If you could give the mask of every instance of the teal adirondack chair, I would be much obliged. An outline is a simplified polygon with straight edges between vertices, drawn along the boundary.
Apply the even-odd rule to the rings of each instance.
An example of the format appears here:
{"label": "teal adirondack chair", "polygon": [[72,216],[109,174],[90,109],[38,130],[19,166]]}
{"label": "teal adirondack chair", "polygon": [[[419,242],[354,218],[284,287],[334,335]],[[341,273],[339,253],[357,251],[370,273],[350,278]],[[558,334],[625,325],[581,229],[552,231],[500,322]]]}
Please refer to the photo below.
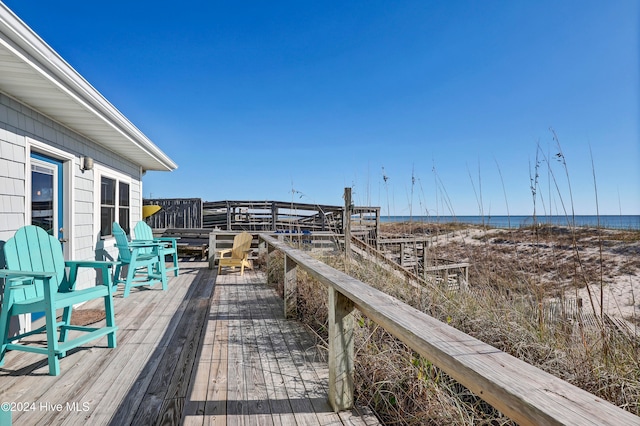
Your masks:
{"label": "teal adirondack chair", "polygon": [[[145,221],[139,221],[134,228],[134,242],[143,241],[161,242],[163,245],[164,256],[170,256],[172,261],[172,266],[166,268],[167,273],[173,271],[176,278],[179,274],[177,243],[178,238],[162,237],[158,238],[154,238],[152,229]],[[151,248],[145,250],[145,252],[151,252]]]}
{"label": "teal adirondack chair", "polygon": [[0,407],[0,425],[12,426],[12,418],[11,405],[1,404]]}
{"label": "teal adirondack chair", "polygon": [[[58,240],[39,227],[30,225],[20,229],[3,245],[7,269],[0,270],[0,277],[5,278],[4,297],[0,314],[0,330],[2,342],[0,350],[0,365],[3,365],[6,350],[19,350],[47,355],[50,375],[57,376],[60,372],[59,359],[64,357],[68,351],[107,334],[109,348],[116,348],[116,330],[112,294],[112,272],[115,262],[99,261],[65,261],[61,244]],[[103,297],[106,317],[106,325],[102,327],[71,326],[72,305]],[[45,325],[35,330],[18,335],[9,337],[9,322],[12,316],[45,311]],[[75,289],[75,287],[79,267],[95,268],[101,273],[102,283],[85,289]],[[30,335],[46,332],[46,348],[16,341]],[[68,330],[84,332],[77,337],[68,340]],[[64,308],[61,320],[57,321],[55,312]],[[65,267],[70,269],[66,275]]]}
{"label": "teal adirondack chair", "polygon": [[[163,291],[167,289],[167,278],[164,255],[164,247],[162,243],[150,241],[130,241],[124,231],[117,222],[114,222],[112,231],[116,241],[116,246],[119,252],[118,261],[115,271],[115,285],[122,284],[124,285],[123,297],[127,297],[132,287],[147,285],[152,286],[161,282]],[[122,267],[127,266],[127,272],[124,278],[121,277]]]}

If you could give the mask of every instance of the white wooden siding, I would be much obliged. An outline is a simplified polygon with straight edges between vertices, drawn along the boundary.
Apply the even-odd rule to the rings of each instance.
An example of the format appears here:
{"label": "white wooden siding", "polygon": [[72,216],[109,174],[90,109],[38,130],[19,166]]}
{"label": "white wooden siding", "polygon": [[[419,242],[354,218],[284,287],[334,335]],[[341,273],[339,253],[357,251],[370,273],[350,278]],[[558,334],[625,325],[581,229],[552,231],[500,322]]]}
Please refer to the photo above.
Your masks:
{"label": "white wooden siding", "polygon": [[[27,147],[31,141],[40,145],[44,144],[60,152],[64,152],[74,157],[71,174],[73,192],[66,219],[73,229],[70,258],[75,260],[96,259],[96,250],[103,246],[95,234],[95,224],[100,220],[95,211],[99,211],[99,193],[95,193],[94,179],[98,176],[95,170],[80,171],[80,157],[85,156],[93,157],[95,163],[130,178],[131,216],[132,227],[141,217],[141,207],[142,203],[140,167],[132,162],[113,153],[10,97],[0,92],[0,239],[5,241],[28,220],[26,216],[26,167],[28,155]],[[93,284],[94,272],[88,271],[79,277],[78,285],[82,287]]]}

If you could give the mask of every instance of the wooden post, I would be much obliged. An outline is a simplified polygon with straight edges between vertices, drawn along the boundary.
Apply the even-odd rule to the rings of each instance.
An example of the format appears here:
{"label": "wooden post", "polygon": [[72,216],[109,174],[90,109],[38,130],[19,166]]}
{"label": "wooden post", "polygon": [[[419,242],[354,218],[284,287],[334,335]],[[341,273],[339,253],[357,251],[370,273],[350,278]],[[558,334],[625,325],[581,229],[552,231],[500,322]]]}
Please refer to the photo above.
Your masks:
{"label": "wooden post", "polygon": [[297,308],[297,265],[290,257],[285,254],[284,259],[284,314],[285,318],[290,319],[296,318]]}
{"label": "wooden post", "polygon": [[271,253],[276,250],[275,248],[266,242],[265,241],[266,247],[266,252],[267,250],[266,257],[266,271],[267,269],[266,278],[267,284],[271,284],[271,282],[269,279],[269,272],[268,274],[270,263]]}
{"label": "wooden post", "polygon": [[423,242],[423,253],[422,257],[423,271],[423,276],[426,281],[426,277],[427,279],[426,269],[428,265],[428,247],[427,242],[425,239]]}
{"label": "wooden post", "polygon": [[461,290],[462,288],[465,292],[466,291],[469,289],[469,281],[468,270],[468,266],[465,266],[461,272],[462,273],[464,277],[463,281],[463,285],[461,285]]}
{"label": "wooden post", "polygon": [[466,291],[468,288],[468,284],[467,273],[466,275],[467,267],[463,267],[459,269],[458,278],[458,285],[459,291]]}
{"label": "wooden post", "polygon": [[331,286],[328,288],[329,330],[329,349],[328,353],[329,375],[329,403],[335,412],[352,409],[354,400],[354,322],[353,313],[354,303]]}
{"label": "wooden post", "polygon": [[273,232],[277,231],[278,210],[278,208],[276,205],[275,201],[273,201],[271,206],[272,224],[272,230]]}
{"label": "wooden post", "polygon": [[344,215],[345,252],[346,257],[350,258],[351,254],[350,251],[351,229],[351,198],[352,192],[351,188],[344,188],[344,193],[345,206]]}
{"label": "wooden post", "polygon": [[380,250],[379,249],[378,244],[378,241],[380,237],[380,208],[376,208],[375,213],[376,211],[375,220],[375,229],[376,249]]}
{"label": "wooden post", "polygon": [[209,265],[208,268],[211,269],[215,269],[215,259],[216,249],[217,237],[216,233],[210,231],[209,236],[209,242],[208,261]]}

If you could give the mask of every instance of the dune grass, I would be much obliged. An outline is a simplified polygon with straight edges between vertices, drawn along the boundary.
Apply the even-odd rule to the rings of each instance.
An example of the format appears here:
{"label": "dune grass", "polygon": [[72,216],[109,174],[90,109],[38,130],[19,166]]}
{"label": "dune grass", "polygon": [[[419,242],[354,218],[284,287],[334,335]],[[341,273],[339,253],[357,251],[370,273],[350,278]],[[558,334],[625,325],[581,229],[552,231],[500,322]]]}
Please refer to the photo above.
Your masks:
{"label": "dune grass", "polygon": [[[354,255],[348,261],[342,253],[322,256],[320,260],[474,337],[594,394],[640,417],[640,319],[637,313],[640,308],[640,294],[630,293],[625,300],[612,294],[624,284],[636,284],[640,273],[640,231],[575,227],[574,202],[568,165],[556,132],[550,128],[556,154],[547,153],[537,144],[534,163],[530,166],[530,188],[533,205],[533,225],[517,229],[501,230],[455,223],[388,223],[382,225],[383,232],[397,236],[416,234],[431,241],[428,254],[431,258],[470,263],[468,291],[451,291],[435,284],[425,287],[411,286],[379,264]],[[500,425],[512,422],[368,319],[358,316],[355,342],[356,388],[357,403],[370,406],[386,425]],[[327,348],[326,288],[301,271],[298,275],[298,317],[316,335],[319,348]],[[453,205],[434,165],[436,206],[442,205],[450,216],[455,216]],[[555,226],[538,223],[536,217],[558,214],[566,219],[566,226]],[[469,172],[480,215],[484,215],[481,176],[478,170],[477,188]],[[283,285],[282,265],[275,261],[269,263],[272,281]],[[595,162],[591,160],[596,209],[599,215]],[[409,209],[411,216],[416,178],[412,169]],[[500,168],[496,163],[508,212],[509,204]],[[383,170],[389,212],[387,177]]]}
{"label": "dune grass", "polygon": [[[431,248],[440,257],[469,261],[472,265],[468,292],[450,292],[438,287],[420,288],[410,286],[380,265],[354,255],[347,267],[343,254],[322,255],[322,261],[439,319],[478,339],[494,346],[640,416],[640,350],[638,337],[606,324],[586,300],[583,310],[594,312],[595,326],[561,316],[550,321],[542,307],[548,299],[561,298],[583,282],[596,282],[625,273],[636,274],[640,273],[640,262],[635,252],[640,246],[640,232],[628,231],[606,232],[604,239],[592,230],[578,229],[573,236],[561,227],[534,227],[508,231],[484,229],[479,232],[459,224],[441,225],[411,224],[411,232],[431,236],[440,242]],[[465,424],[513,424],[508,419],[365,317],[358,316],[356,335],[356,403],[370,406],[385,424],[420,425]],[[316,335],[319,348],[326,348],[327,334],[326,288],[302,272],[298,272],[298,317]],[[275,259],[269,262],[270,282],[282,283],[282,265]],[[409,225],[393,224],[386,228],[385,232],[400,233]],[[580,265],[575,262],[576,251],[582,256]]]}

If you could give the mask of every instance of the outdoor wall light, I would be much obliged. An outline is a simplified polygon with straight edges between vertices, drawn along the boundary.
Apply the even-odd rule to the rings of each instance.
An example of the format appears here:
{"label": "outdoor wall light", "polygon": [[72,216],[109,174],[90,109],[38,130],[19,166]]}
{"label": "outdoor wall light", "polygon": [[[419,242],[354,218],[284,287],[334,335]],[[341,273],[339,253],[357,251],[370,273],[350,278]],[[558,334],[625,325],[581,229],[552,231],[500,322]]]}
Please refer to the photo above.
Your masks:
{"label": "outdoor wall light", "polygon": [[82,171],[88,170],[92,170],[94,165],[94,161],[93,158],[89,157],[81,157],[81,167],[80,167]]}

